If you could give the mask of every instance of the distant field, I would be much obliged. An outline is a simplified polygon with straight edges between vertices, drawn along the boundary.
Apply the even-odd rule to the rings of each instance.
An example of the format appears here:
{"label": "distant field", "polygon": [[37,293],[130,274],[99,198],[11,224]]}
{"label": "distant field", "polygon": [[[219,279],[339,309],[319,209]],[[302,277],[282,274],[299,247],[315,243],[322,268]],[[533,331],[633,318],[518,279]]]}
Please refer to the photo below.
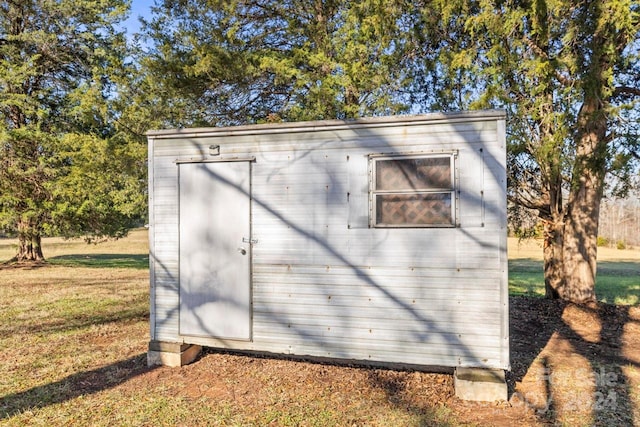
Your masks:
{"label": "distant field", "polygon": [[[622,250],[600,246],[598,250],[598,270],[596,284],[596,295],[600,301],[617,304],[640,304],[640,249],[626,249]],[[542,266],[542,242],[538,240],[532,240],[520,241],[516,238],[510,238],[508,243],[510,295],[544,296],[544,282]]]}
{"label": "distant field", "polygon": [[[125,240],[112,240],[96,244],[88,244],[81,239],[43,238],[42,244],[44,256],[51,264],[71,266],[90,266],[117,267],[119,262],[126,263],[128,267],[135,266],[146,269],[145,262],[148,267],[148,235],[146,229],[137,229],[130,232]],[[0,239],[0,263],[13,257],[16,253],[17,239]]]}
{"label": "distant field", "polygon": [[[542,241],[538,239],[519,240],[518,238],[508,238],[508,245],[509,259],[523,259],[542,260]],[[608,247],[598,247],[598,261],[625,261],[640,262],[640,249],[636,248],[626,249],[622,250]]]}

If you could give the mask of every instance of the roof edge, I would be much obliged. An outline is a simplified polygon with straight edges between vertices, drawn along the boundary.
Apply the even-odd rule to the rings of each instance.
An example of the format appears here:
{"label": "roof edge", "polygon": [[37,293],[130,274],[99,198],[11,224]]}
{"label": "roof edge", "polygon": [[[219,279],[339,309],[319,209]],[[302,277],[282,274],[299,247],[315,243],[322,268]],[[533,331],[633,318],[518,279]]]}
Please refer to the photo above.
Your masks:
{"label": "roof edge", "polygon": [[277,133],[307,132],[311,130],[329,130],[352,129],[376,127],[386,127],[400,124],[413,125],[442,122],[481,121],[500,119],[506,118],[506,111],[496,109],[492,110],[480,110],[456,112],[442,112],[414,115],[401,115],[369,117],[347,120],[336,119],[330,120],[273,123],[220,127],[187,128],[156,130],[148,130],[145,135],[150,139],[164,139],[243,135]]}

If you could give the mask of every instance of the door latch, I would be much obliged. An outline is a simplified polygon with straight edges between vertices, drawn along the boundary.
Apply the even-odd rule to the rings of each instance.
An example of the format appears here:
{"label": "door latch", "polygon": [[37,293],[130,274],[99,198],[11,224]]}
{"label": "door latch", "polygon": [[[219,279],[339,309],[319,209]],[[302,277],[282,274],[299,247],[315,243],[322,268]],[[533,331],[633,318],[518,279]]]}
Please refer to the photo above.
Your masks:
{"label": "door latch", "polygon": [[244,237],[242,239],[243,244],[244,243],[256,244],[258,243],[258,239],[251,239]]}

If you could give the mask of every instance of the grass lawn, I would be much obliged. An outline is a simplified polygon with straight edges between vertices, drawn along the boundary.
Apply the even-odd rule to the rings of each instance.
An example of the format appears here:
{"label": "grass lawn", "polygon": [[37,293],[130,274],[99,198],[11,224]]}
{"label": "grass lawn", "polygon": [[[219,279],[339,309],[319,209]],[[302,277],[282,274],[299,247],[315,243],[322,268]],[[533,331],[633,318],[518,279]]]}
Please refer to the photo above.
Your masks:
{"label": "grass lawn", "polygon": [[[600,301],[613,304],[635,305],[640,303],[640,249],[619,250],[614,248],[600,247],[598,251],[598,267],[596,283],[596,295]],[[511,295],[520,295],[541,297],[545,295],[544,285],[541,242],[534,240],[519,241],[515,238],[509,238],[509,290]]]}
{"label": "grass lawn", "polygon": [[[124,240],[93,245],[60,239],[45,239],[43,248],[49,264],[32,268],[0,267],[0,425],[149,426],[165,425],[320,426],[542,425],[551,419],[558,425],[606,425],[618,422],[640,426],[640,362],[636,357],[640,340],[640,310],[610,306],[600,313],[573,308],[545,321],[546,309],[565,310],[562,306],[542,304],[528,312],[529,303],[518,295],[542,295],[541,249],[533,242],[510,241],[510,288],[517,310],[512,310],[512,358],[515,362],[510,385],[513,396],[524,398],[499,405],[461,402],[452,397],[452,381],[449,375],[327,365],[208,352],[196,363],[182,368],[146,367],[148,335],[148,267],[146,230],[135,230]],[[640,290],[640,251],[601,250],[597,292],[602,300],[619,304],[637,304]],[[558,406],[541,412],[533,398],[549,389],[536,390],[543,383],[532,377],[533,370],[582,373],[569,388],[551,382]],[[15,241],[0,239],[0,262],[9,259],[15,251]],[[584,324],[581,315],[600,323],[602,334],[592,337],[594,327],[583,331],[572,323]],[[593,372],[606,374],[612,384],[592,380]],[[607,324],[601,314],[615,313],[616,325]],[[585,413],[570,410],[579,403],[589,410]],[[610,350],[608,357],[592,356]],[[597,404],[603,404],[606,411],[597,412]]]}
{"label": "grass lawn", "polygon": [[[122,242],[109,242],[99,245],[88,245],[81,241],[68,241],[60,239],[45,239],[43,248],[50,265],[31,268],[0,268],[0,424],[16,425],[70,425],[86,419],[79,424],[89,425],[89,413],[100,414],[115,397],[93,392],[122,382],[123,375],[129,378],[131,366],[143,370],[148,336],[148,282],[147,239],[145,230],[137,230]],[[0,239],[0,261],[11,258],[15,250],[15,242]],[[94,377],[100,378],[100,385],[95,385]]]}

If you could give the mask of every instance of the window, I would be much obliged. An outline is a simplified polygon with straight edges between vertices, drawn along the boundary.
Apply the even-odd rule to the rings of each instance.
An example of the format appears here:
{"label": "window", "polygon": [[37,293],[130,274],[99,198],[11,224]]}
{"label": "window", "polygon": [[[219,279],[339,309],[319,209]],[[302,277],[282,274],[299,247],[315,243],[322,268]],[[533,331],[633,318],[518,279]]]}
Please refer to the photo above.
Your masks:
{"label": "window", "polygon": [[455,153],[445,153],[445,154],[413,156],[371,156],[371,180],[370,203],[371,211],[370,222],[372,227],[456,227],[456,200]]}

